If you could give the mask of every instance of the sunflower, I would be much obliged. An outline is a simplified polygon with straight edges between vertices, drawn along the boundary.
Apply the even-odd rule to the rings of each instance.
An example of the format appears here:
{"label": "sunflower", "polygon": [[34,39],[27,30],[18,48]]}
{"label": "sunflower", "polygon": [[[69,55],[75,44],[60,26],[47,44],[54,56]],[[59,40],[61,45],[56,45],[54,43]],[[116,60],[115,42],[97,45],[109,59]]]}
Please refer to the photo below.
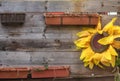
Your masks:
{"label": "sunflower", "polygon": [[91,69],[93,69],[94,65],[98,66],[102,68],[104,68],[104,66],[110,66],[115,67],[115,62],[118,55],[115,49],[116,47],[116,49],[120,49],[120,41],[116,40],[119,36],[120,38],[120,26],[114,25],[114,21],[115,22],[117,18],[116,17],[112,19],[109,23],[102,28],[101,25],[100,17],[99,16],[98,26],[97,24],[96,28],[89,28],[78,33],[77,32],[77,36],[80,38],[74,42],[77,48],[78,49],[82,49],[82,51],[80,57],[80,61],[81,59],[84,63],[84,66],[87,67],[87,66]]}

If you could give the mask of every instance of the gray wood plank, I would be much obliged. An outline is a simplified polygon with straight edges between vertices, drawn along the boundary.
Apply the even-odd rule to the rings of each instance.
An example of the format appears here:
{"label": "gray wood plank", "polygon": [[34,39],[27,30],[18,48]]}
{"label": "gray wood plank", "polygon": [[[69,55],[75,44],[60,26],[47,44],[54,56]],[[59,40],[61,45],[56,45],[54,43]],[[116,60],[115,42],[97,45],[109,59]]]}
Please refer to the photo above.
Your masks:
{"label": "gray wood plank", "polygon": [[13,52],[7,51],[9,52],[1,52],[0,55],[1,55],[0,60],[1,63],[0,64],[15,65],[26,65],[24,64],[30,65],[28,64],[33,65],[31,64],[36,65],[34,64],[38,65],[41,64],[39,65],[43,65],[44,61],[44,57],[46,61],[52,65],[63,65],[80,64],[78,63],[82,64],[81,63],[79,59],[79,54],[81,53],[77,52],[53,52],[55,51],[51,52],[50,51],[48,52],[44,52],[46,51],[40,52]]}

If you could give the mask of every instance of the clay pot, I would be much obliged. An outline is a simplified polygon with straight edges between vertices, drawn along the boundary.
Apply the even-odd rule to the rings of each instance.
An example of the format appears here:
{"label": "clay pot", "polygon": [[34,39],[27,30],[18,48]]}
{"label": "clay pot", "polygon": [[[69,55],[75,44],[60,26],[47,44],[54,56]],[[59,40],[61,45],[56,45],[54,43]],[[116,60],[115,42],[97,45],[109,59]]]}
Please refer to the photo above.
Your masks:
{"label": "clay pot", "polygon": [[0,68],[0,79],[12,79],[23,78],[27,78],[27,77],[29,70],[28,68],[22,68],[24,67],[20,68],[17,68],[7,67],[4,67]]}
{"label": "clay pot", "polygon": [[46,69],[45,67],[33,67],[32,70],[32,78],[51,78],[60,77],[58,78],[63,77],[61,78],[65,77],[68,77],[69,75],[69,67],[67,66],[50,66]]}
{"label": "clay pot", "polygon": [[98,21],[99,15],[95,14],[70,14],[72,13],[68,14],[67,14],[63,12],[48,12],[44,14],[45,18],[45,21],[46,25],[93,25],[91,26],[96,25],[97,25]]}

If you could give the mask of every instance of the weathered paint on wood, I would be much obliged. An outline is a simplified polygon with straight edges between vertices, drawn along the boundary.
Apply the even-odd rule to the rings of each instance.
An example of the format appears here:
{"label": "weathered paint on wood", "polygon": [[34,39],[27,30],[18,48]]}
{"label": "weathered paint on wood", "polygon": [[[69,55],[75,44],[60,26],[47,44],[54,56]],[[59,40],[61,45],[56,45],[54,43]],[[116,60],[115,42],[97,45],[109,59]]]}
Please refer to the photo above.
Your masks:
{"label": "weathered paint on wood", "polygon": [[[43,14],[45,12],[56,12],[54,11],[60,12],[58,11],[67,12],[77,12],[75,13],[84,12],[100,12],[115,11],[119,11],[120,9],[120,1],[118,0],[106,0],[108,1],[102,0],[67,0],[63,1],[53,0],[55,1],[49,0],[45,0],[33,1],[35,0],[30,1],[26,0],[18,1],[9,1],[5,0],[0,2],[1,6],[0,7],[0,12],[25,12],[26,14],[26,19],[25,24],[21,27],[5,27],[0,24],[0,65],[3,66],[12,66],[10,67],[17,66],[42,65],[44,64],[43,60],[44,56],[49,62],[47,63],[50,65],[69,65],[71,68],[71,76],[78,77],[93,77],[93,75],[102,77],[103,76],[113,76],[112,70],[114,69],[110,68],[106,69],[108,70],[103,70],[97,67],[96,66],[94,70],[88,70],[90,69],[84,67],[82,61],[79,60],[80,52],[75,50],[75,45],[74,47],[73,41],[77,39],[76,34],[77,32],[82,31],[82,27],[80,26],[54,26],[46,27]],[[102,15],[102,18],[103,26],[111,20],[114,16],[110,16]],[[119,17],[115,24],[120,25],[120,19]],[[107,78],[106,81],[108,81]]]}

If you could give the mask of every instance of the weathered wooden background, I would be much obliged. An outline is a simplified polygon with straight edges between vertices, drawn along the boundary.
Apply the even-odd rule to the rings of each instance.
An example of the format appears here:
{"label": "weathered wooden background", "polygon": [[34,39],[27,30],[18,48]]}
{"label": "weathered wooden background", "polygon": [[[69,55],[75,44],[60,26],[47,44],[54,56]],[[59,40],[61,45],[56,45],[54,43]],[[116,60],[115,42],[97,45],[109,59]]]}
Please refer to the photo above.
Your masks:
{"label": "weathered wooden background", "polygon": [[[48,61],[49,65],[69,65],[70,67],[71,77],[98,77],[111,76],[113,75],[112,70],[114,69],[109,69],[103,70],[97,67],[96,66],[94,70],[89,70],[88,68],[84,68],[82,61],[79,60],[80,51],[76,51],[75,46],[72,42],[77,39],[76,34],[77,32],[81,31],[82,27],[80,26],[54,26],[46,27],[43,14],[45,12],[96,12],[105,12],[114,11],[119,12],[120,10],[120,0],[65,0],[67,1],[61,0],[43,0],[39,1],[31,0],[17,0],[19,1],[11,0],[1,0],[0,3],[0,12],[25,12],[26,14],[26,20],[24,25],[20,27],[5,27],[0,24],[0,65],[3,66],[12,66],[10,67],[17,66],[38,65],[43,65],[44,61],[43,60],[44,58]],[[102,24],[104,25],[111,20],[114,16],[101,15],[102,17]],[[120,25],[120,19],[118,15],[118,19],[115,24]],[[103,81],[107,81],[109,80],[105,80]],[[114,79],[110,80],[113,81],[113,80]]]}

